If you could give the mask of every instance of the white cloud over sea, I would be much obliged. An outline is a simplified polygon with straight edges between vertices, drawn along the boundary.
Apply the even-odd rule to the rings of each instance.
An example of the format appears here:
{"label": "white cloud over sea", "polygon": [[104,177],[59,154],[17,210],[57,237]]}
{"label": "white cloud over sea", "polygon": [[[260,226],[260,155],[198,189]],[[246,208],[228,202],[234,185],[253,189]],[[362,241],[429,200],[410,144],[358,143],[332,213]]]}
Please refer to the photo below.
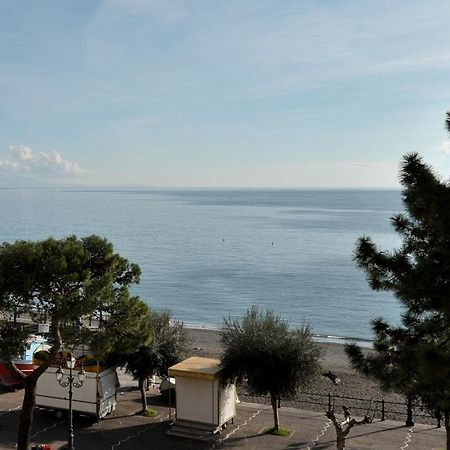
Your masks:
{"label": "white cloud over sea", "polygon": [[34,152],[29,146],[23,145],[11,146],[9,149],[10,156],[6,158],[0,158],[0,173],[12,175],[13,174],[39,178],[43,179],[70,178],[79,176],[84,173],[77,162],[65,159],[59,151],[41,152]]}

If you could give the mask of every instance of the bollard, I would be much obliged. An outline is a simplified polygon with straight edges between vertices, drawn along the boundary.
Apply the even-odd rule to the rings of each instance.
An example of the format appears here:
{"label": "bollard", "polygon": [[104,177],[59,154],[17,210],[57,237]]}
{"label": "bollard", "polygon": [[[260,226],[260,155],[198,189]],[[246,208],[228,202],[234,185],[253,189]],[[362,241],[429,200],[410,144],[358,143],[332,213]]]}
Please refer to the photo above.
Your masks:
{"label": "bollard", "polygon": [[331,394],[329,391],[328,396],[328,410],[330,413],[331,409]]}
{"label": "bollard", "polygon": [[381,409],[382,407],[381,414],[381,421],[385,421],[385,402],[384,398],[382,398],[381,403]]}

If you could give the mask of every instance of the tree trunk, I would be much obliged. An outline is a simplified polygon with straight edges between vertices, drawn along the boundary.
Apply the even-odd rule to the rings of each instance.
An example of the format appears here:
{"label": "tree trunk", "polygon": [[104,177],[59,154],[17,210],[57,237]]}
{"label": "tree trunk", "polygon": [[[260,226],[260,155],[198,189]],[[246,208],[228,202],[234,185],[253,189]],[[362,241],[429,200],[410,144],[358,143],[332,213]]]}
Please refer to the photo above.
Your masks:
{"label": "tree trunk", "polygon": [[59,321],[55,319],[51,328],[52,336],[54,341],[52,346],[49,351],[49,356],[47,360],[34,369],[30,375],[26,376],[21,372],[11,360],[7,361],[9,367],[22,379],[24,386],[24,397],[20,417],[17,442],[17,450],[28,450],[29,440],[35,406],[36,386],[39,378],[48,368],[58,352],[61,346],[61,338],[59,328]]}
{"label": "tree trunk", "polygon": [[412,403],[412,399],[411,397],[407,397],[407,416],[406,420],[405,425],[409,427],[414,426],[413,416]]}
{"label": "tree trunk", "polygon": [[29,447],[29,437],[33,419],[33,415],[35,404],[35,398],[36,390],[37,378],[31,377],[27,377],[24,381],[25,388],[24,396],[20,418],[18,433],[17,450],[27,450]]}
{"label": "tree trunk", "polygon": [[337,441],[336,439],[337,446],[337,450],[344,450],[345,446],[345,441],[346,441],[344,433],[340,432],[337,431]]}
{"label": "tree trunk", "polygon": [[446,410],[444,414],[445,421],[446,437],[446,450],[450,450],[450,411],[448,410]]}
{"label": "tree trunk", "polygon": [[142,407],[142,413],[145,413],[147,410],[147,402],[145,390],[145,378],[140,378],[138,382],[141,395]]}
{"label": "tree trunk", "polygon": [[274,428],[275,430],[279,430],[279,417],[278,413],[277,396],[271,393],[270,395],[274,418]]}

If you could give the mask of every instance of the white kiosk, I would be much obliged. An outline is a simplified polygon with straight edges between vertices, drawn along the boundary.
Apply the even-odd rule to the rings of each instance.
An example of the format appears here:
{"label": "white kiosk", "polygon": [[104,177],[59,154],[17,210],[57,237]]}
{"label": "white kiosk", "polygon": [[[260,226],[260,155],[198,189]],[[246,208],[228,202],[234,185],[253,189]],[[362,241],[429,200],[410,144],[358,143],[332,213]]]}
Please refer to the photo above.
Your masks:
{"label": "white kiosk", "polygon": [[234,384],[224,385],[222,382],[220,361],[216,359],[197,357],[191,357],[169,368],[169,377],[174,377],[176,381],[176,419],[168,434],[204,440],[209,440],[216,433],[220,432],[234,417],[236,413],[236,393]]}

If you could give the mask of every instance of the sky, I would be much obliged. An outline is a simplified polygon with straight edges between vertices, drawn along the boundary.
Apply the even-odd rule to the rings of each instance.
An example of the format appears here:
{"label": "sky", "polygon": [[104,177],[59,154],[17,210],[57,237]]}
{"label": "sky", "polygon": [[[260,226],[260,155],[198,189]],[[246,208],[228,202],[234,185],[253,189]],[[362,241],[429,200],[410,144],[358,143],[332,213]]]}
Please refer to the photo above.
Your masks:
{"label": "sky", "polygon": [[450,176],[450,138],[444,127],[446,110],[450,110],[450,8],[449,0],[380,0],[372,1],[340,0],[105,0],[40,1],[0,0],[0,187],[57,186],[248,187],[398,187],[398,168],[403,154],[417,152],[444,177]]}

